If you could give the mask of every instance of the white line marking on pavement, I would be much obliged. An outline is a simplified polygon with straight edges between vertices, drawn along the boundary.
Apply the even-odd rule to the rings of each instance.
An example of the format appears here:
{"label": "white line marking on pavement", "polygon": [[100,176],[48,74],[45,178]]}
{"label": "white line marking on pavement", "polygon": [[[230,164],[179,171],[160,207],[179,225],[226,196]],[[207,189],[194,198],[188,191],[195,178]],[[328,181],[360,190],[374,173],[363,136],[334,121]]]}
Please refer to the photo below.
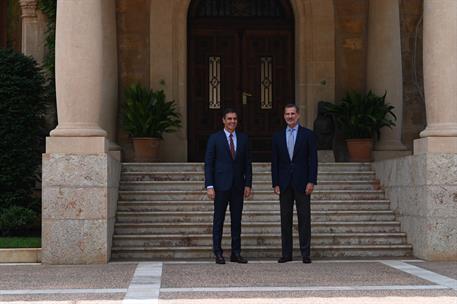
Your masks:
{"label": "white line marking on pavement", "polygon": [[143,304],[158,303],[161,282],[162,268],[162,263],[158,262],[154,263],[155,262],[139,263],[136,269],[126,295],[122,303],[125,304]]}
{"label": "white line marking on pavement", "polygon": [[443,289],[448,289],[447,287],[436,285],[383,285],[378,286],[320,286],[286,287],[218,287],[196,288],[161,288],[159,292],[168,293],[197,292],[275,292],[298,291],[364,291],[387,290],[420,290]]}
{"label": "white line marking on pavement", "polygon": [[382,261],[383,264],[410,274],[415,276],[445,287],[452,289],[457,290],[457,280],[436,273],[416,266],[412,265],[399,261],[392,260],[390,261]]}
{"label": "white line marking on pavement", "polygon": [[128,289],[44,289],[40,290],[36,289],[24,289],[22,290],[0,290],[0,296],[9,295],[47,295],[52,294],[50,295],[57,294],[105,294],[122,293],[126,293]]}

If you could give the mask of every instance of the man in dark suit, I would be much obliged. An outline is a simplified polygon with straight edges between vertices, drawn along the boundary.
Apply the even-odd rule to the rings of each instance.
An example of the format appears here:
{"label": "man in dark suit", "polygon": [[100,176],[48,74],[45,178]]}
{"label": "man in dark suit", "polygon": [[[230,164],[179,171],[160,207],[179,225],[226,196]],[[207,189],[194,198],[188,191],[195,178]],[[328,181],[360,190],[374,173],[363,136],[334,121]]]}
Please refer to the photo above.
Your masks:
{"label": "man in dark suit", "polygon": [[300,116],[298,107],[294,104],[287,104],[284,109],[284,117],[287,127],[273,135],[272,144],[272,161],[271,165],[272,181],[272,185],[275,193],[279,195],[280,200],[282,255],[277,262],[284,263],[292,260],[293,248],[292,232],[293,212],[293,206],[295,200],[298,219],[298,226],[300,250],[303,258],[303,263],[311,263],[310,254],[311,231],[310,200],[310,196],[317,182],[317,147],[315,135],[312,131],[299,125],[298,122]]}
{"label": "man in dark suit", "polygon": [[250,197],[252,184],[252,167],[249,144],[247,135],[236,131],[237,123],[237,113],[232,109],[229,108],[224,111],[222,121],[224,125],[224,129],[211,135],[208,140],[205,158],[205,185],[208,197],[214,201],[213,236],[213,251],[215,255],[215,260],[217,264],[225,264],[221,243],[223,231],[223,227],[227,206],[230,203],[231,229],[231,252],[230,261],[240,263],[247,263],[247,259],[241,256],[241,220],[243,205],[243,197]]}

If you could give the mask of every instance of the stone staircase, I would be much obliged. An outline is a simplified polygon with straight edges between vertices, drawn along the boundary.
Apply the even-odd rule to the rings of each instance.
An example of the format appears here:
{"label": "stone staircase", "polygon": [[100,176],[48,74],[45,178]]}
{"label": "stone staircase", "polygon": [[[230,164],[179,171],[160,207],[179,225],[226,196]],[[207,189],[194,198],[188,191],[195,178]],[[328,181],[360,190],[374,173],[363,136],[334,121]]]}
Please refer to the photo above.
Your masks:
{"label": "stone staircase", "polygon": [[[205,259],[212,258],[212,218],[213,202],[207,199],[203,183],[203,163],[123,163],[113,242],[112,260],[152,260]],[[319,181],[312,198],[312,256],[321,258],[368,257],[407,257],[412,255],[412,247],[406,241],[406,235],[400,231],[400,223],[396,220],[389,203],[375,178],[375,174],[370,163],[320,163],[319,168]],[[270,165],[265,163],[254,163],[253,168],[254,174],[253,197],[244,203],[242,226],[242,254],[248,258],[278,258],[281,254],[279,203],[278,197],[271,190]],[[228,211],[224,229],[223,247],[228,256],[230,251],[230,219]],[[296,226],[294,226],[294,249],[298,248],[298,238]],[[293,254],[299,256],[297,249]]]}

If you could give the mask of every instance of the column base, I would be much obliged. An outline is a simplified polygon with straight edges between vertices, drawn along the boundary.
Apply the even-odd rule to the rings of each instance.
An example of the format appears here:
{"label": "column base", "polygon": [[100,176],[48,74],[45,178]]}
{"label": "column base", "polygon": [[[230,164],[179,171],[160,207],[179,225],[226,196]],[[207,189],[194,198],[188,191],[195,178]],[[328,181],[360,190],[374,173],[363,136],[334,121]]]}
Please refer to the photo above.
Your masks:
{"label": "column base", "polygon": [[436,124],[431,124],[427,125],[426,129],[421,132],[420,135],[421,138],[430,137],[457,137],[457,123],[434,123]]}
{"label": "column base", "polygon": [[451,261],[457,259],[457,235],[456,231],[457,213],[455,206],[457,187],[455,183],[457,176],[456,166],[457,154],[433,153],[425,153],[420,155],[416,155],[400,158],[375,162],[374,167],[394,211],[401,224],[401,230],[407,234],[408,242],[412,244],[414,256],[428,260],[446,260]]}
{"label": "column base", "polygon": [[105,153],[109,151],[109,141],[104,137],[46,137],[46,153],[58,153],[81,154],[88,154]]}
{"label": "column base", "polygon": [[448,153],[453,154],[457,153],[457,136],[455,137],[427,137],[414,140],[414,155],[418,155],[428,153]]}
{"label": "column base", "polygon": [[109,262],[111,251],[112,237],[114,230],[115,215],[118,197],[118,191],[120,175],[120,162],[112,157],[109,153],[60,153],[43,153],[42,168],[42,264],[97,264]]}
{"label": "column base", "polygon": [[67,124],[65,125],[58,125],[55,129],[50,132],[50,136],[55,137],[106,137],[108,133],[96,124]]}

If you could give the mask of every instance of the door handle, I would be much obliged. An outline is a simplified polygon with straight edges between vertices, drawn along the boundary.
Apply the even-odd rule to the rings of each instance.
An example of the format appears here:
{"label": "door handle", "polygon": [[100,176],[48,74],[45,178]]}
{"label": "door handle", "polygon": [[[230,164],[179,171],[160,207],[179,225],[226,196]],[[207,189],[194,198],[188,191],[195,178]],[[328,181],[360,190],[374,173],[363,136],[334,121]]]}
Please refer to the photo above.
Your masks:
{"label": "door handle", "polygon": [[252,94],[246,92],[242,92],[242,101],[243,105],[246,105],[247,103],[247,98],[252,96]]}

